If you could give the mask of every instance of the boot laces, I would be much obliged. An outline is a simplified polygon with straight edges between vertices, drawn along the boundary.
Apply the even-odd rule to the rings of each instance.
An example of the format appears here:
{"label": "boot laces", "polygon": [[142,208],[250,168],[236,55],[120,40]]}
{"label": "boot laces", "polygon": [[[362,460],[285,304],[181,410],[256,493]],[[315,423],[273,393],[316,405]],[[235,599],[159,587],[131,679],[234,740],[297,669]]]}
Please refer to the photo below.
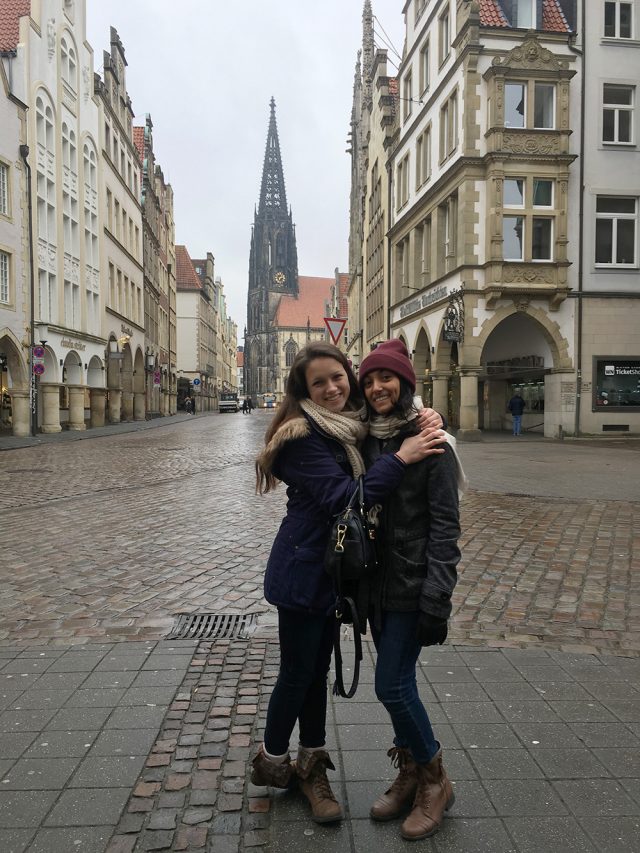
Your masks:
{"label": "boot laces", "polygon": [[337,801],[332,791],[324,766],[313,773],[310,781],[313,793],[318,799],[327,799],[337,803]]}
{"label": "boot laces", "polygon": [[412,762],[406,750],[396,747],[392,747],[387,753],[391,760],[392,766],[398,769],[398,775],[387,792],[392,793],[396,795],[403,796],[406,791],[413,781],[413,769]]}

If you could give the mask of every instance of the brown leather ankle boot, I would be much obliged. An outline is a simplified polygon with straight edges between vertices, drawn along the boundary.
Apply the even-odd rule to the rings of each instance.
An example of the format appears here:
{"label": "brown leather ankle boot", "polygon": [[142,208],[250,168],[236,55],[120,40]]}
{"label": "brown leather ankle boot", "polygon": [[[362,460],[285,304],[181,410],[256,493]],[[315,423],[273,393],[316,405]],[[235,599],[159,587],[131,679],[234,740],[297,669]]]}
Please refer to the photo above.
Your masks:
{"label": "brown leather ankle boot", "polygon": [[300,789],[309,801],[312,812],[312,819],[318,823],[326,823],[340,821],[343,817],[343,812],[331,789],[326,772],[328,768],[336,770],[326,750],[316,750],[310,751],[300,746],[295,764]]}
{"label": "brown leather ankle boot", "polygon": [[417,840],[426,838],[432,835],[440,828],[445,811],[453,806],[455,799],[453,789],[442,763],[442,753],[440,749],[432,760],[426,765],[416,765],[417,775],[417,788],[413,808],[401,826],[401,836],[407,840]]}
{"label": "brown leather ankle boot", "polygon": [[417,782],[416,765],[409,749],[396,747],[392,747],[386,754],[392,759],[392,765],[398,768],[398,775],[388,790],[379,796],[370,809],[370,818],[379,821],[386,821],[391,820],[399,816],[412,806],[417,788]]}
{"label": "brown leather ankle boot", "polygon": [[252,762],[251,782],[256,785],[280,788],[288,788],[295,780],[295,776],[294,769],[289,756],[281,763],[274,762],[267,757],[264,750],[264,745],[261,744],[257,753]]}

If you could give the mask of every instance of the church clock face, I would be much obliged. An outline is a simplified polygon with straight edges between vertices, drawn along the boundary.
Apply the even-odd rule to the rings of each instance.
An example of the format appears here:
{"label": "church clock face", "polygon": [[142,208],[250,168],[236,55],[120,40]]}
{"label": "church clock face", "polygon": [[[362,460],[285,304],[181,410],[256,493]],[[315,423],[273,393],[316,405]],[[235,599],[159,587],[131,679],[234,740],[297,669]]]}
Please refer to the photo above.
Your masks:
{"label": "church clock face", "polygon": [[274,283],[280,286],[286,282],[286,274],[280,270],[274,273],[273,278]]}

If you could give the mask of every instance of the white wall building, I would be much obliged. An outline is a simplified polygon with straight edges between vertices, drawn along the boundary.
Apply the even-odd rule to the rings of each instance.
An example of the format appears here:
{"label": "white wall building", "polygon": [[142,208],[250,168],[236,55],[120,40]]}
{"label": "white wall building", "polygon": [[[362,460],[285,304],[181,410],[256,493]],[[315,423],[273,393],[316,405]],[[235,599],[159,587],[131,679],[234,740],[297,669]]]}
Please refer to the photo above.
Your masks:
{"label": "white wall building", "polygon": [[584,222],[580,240],[582,259],[578,289],[576,340],[579,399],[576,411],[576,429],[587,434],[611,434],[640,433],[640,121],[638,111],[640,92],[640,2],[636,0],[600,0],[582,6],[583,14],[588,11],[581,23],[580,45],[585,62],[584,127],[581,183],[584,187],[580,219]]}
{"label": "white wall building", "polygon": [[[21,144],[26,141],[26,107],[11,93],[10,82],[15,61],[9,52],[0,63],[0,189],[0,432],[10,431],[17,436],[28,436],[30,428],[30,409],[28,348],[30,341],[30,285],[27,247],[28,231],[26,172],[20,150]],[[10,48],[9,44],[0,44],[0,51]]]}
{"label": "white wall building", "polygon": [[29,106],[27,137],[32,175],[35,255],[36,321],[47,326],[38,336],[46,340],[45,373],[38,387],[38,422],[43,432],[58,432],[64,422],[69,429],[84,429],[89,405],[88,387],[104,385],[105,340],[101,329],[102,301],[98,241],[102,224],[98,210],[99,160],[98,153],[99,111],[93,90],[93,53],[86,41],[85,3],[72,0],[41,0],[26,7],[20,20],[13,71],[14,93]]}

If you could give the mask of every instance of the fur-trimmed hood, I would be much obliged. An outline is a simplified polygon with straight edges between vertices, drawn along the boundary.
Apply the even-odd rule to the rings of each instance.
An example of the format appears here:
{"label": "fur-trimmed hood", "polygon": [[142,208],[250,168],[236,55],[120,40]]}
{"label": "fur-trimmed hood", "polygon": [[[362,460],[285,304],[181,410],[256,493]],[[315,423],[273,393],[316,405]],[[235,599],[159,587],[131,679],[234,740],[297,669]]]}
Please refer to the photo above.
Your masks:
{"label": "fur-trimmed hood", "polygon": [[297,416],[285,421],[280,425],[266,446],[260,453],[257,458],[257,464],[262,471],[266,474],[271,473],[275,459],[279,452],[288,442],[308,437],[311,432],[311,427],[308,420],[303,416]]}

